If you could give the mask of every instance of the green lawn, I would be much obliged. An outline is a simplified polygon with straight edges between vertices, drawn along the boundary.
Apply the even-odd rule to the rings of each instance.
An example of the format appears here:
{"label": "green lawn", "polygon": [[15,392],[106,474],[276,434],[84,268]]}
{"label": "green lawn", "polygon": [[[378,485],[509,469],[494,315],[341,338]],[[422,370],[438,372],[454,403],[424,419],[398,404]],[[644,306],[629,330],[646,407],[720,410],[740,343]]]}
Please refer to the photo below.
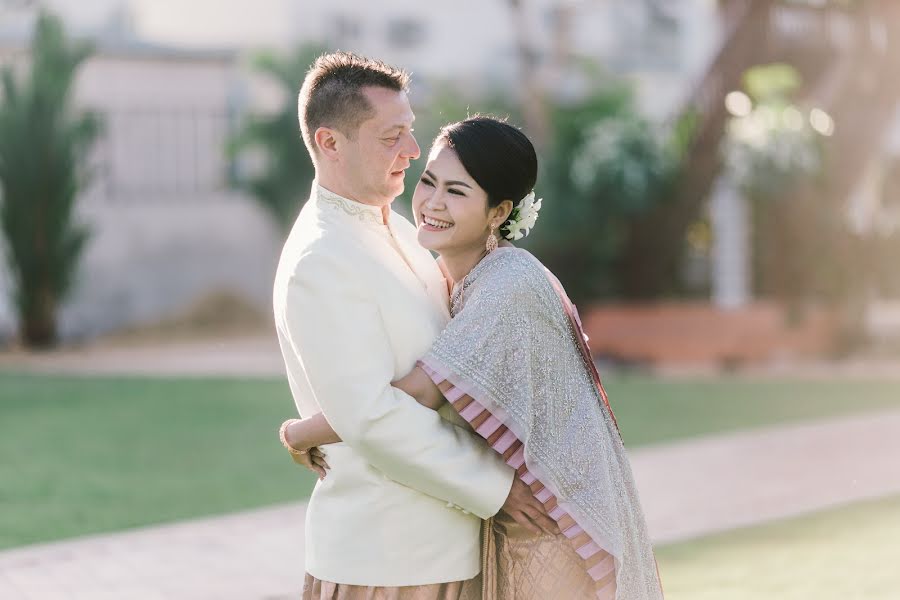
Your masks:
{"label": "green lawn", "polygon": [[610,378],[605,385],[627,446],[644,445],[710,433],[760,427],[773,424],[795,422],[813,418],[857,413],[882,408],[900,408],[900,381],[807,381],[775,380],[755,381],[742,378],[725,378],[694,380],[668,380],[643,377]]}
{"label": "green lawn", "polygon": [[[290,461],[277,442],[275,428],[294,411],[286,383],[278,380],[91,378],[31,376],[0,373],[0,548],[83,534],[112,530],[299,499],[307,495],[315,479]],[[635,376],[610,379],[607,386],[627,443],[632,446],[702,434],[833,414],[900,406],[900,383],[845,383],[753,382],[733,380],[661,382]]]}
{"label": "green lawn", "polygon": [[658,549],[657,556],[667,600],[756,600],[760,599],[797,600],[894,600],[900,596],[900,570],[896,567],[900,558],[900,497],[858,504],[787,521],[731,532]]}
{"label": "green lawn", "polygon": [[0,547],[241,509],[302,498],[310,492],[315,478],[293,464],[276,440],[276,428],[295,411],[286,383],[262,381],[118,379],[13,376],[0,374]]}

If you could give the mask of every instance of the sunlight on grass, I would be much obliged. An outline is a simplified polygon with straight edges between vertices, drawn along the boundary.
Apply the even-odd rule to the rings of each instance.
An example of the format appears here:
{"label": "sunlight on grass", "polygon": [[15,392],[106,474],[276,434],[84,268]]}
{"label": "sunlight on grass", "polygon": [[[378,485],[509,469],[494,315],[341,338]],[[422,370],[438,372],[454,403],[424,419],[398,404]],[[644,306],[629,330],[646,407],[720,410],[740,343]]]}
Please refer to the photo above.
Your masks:
{"label": "sunlight on grass", "polygon": [[890,498],[827,511],[804,517],[713,536],[691,542],[662,547],[657,553],[667,600],[757,600],[762,598],[784,600],[896,600],[900,591],[900,498]]}

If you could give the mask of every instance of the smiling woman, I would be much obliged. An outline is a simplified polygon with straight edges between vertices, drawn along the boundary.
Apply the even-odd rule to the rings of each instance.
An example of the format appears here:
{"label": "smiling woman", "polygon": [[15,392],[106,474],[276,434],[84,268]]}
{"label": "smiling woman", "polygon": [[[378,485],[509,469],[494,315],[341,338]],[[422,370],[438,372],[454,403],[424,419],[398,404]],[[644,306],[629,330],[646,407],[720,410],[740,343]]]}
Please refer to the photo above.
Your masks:
{"label": "smiling woman", "polygon": [[521,131],[500,120],[489,117],[473,117],[444,127],[434,141],[427,165],[413,196],[413,209],[418,226],[418,241],[424,247],[440,253],[454,280],[459,281],[483,256],[498,232],[503,236],[515,204],[532,191],[537,178],[537,156],[531,143]]}

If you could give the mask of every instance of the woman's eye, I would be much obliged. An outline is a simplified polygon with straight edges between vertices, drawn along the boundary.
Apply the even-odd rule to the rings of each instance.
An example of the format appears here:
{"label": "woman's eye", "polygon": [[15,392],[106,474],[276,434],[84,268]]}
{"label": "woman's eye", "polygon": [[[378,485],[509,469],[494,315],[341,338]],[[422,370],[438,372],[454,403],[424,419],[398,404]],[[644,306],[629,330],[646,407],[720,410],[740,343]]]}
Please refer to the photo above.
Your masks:
{"label": "woman's eye", "polygon": [[455,189],[450,189],[447,191],[451,194],[461,196],[465,196],[465,195],[462,191]]}
{"label": "woman's eye", "polygon": [[422,178],[420,181],[424,184],[431,187],[434,187],[434,185],[430,180],[426,178]]}

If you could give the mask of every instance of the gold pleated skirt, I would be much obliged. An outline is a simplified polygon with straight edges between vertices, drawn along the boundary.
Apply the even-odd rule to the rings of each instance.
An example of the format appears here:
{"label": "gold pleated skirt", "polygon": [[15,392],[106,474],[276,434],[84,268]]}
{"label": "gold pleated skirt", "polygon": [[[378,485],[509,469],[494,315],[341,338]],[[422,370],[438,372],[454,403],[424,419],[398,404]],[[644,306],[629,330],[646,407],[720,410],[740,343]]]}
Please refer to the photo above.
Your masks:
{"label": "gold pleated skirt", "polygon": [[547,600],[554,599],[577,600],[595,600],[597,585],[585,569],[585,561],[577,554],[571,541],[562,535],[534,535],[501,511],[497,516],[485,522],[483,529],[483,567],[481,576],[465,581],[417,586],[383,587],[339,584],[318,580],[307,573],[301,600]]}
{"label": "gold pleated skirt", "polygon": [[571,541],[561,534],[555,535],[535,535],[518,524],[502,511],[497,516],[485,522],[483,557],[483,600],[544,600],[555,599],[578,600],[596,600],[596,584],[585,569],[585,561],[577,554]]}
{"label": "gold pleated skirt", "polygon": [[319,580],[306,573],[302,600],[480,600],[482,596],[482,585],[480,576],[470,580],[446,583],[415,586],[386,587],[339,584]]}

